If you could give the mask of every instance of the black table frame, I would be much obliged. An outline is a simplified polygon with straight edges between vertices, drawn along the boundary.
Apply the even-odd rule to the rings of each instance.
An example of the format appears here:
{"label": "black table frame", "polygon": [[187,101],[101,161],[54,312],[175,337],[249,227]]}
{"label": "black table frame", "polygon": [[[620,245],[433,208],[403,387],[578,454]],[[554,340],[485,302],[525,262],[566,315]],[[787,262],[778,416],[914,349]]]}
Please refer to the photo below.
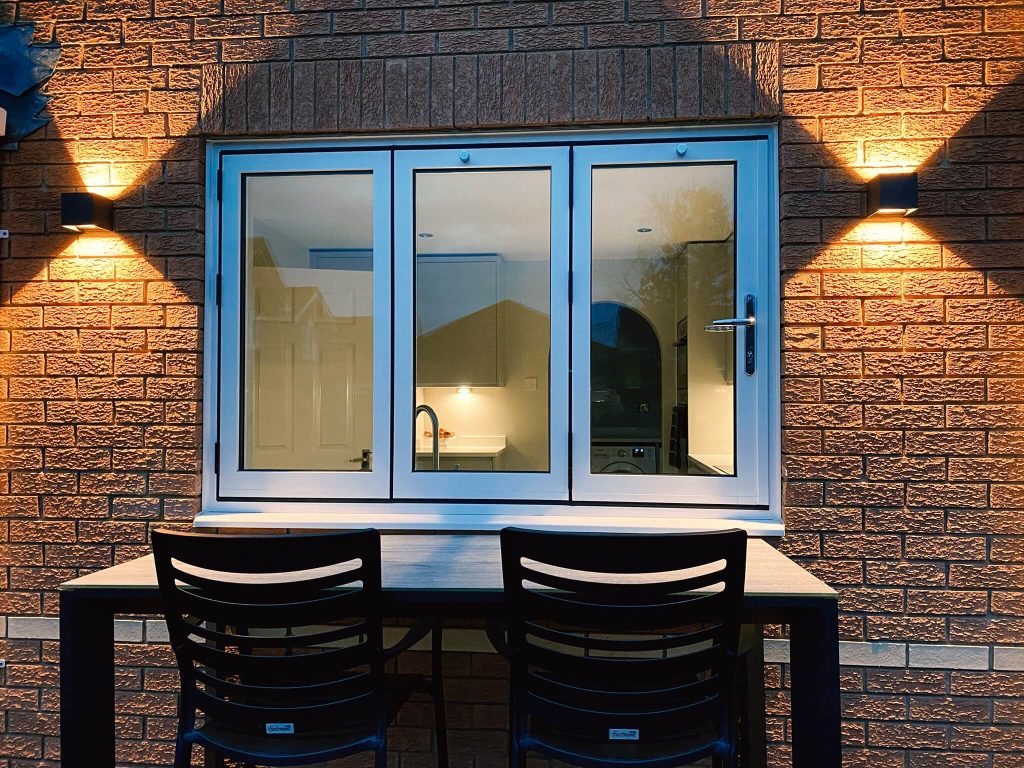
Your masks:
{"label": "black table frame", "polygon": [[[60,591],[60,628],[61,742],[62,768],[104,768],[115,764],[114,705],[114,615],[158,615],[163,612],[157,587],[73,587]],[[753,624],[789,624],[791,647],[792,768],[841,768],[838,608],[836,597],[747,595],[744,602],[744,620]],[[399,617],[435,616],[450,619],[487,619],[501,616],[501,592],[461,592],[422,590],[385,590],[386,606],[385,615]]]}

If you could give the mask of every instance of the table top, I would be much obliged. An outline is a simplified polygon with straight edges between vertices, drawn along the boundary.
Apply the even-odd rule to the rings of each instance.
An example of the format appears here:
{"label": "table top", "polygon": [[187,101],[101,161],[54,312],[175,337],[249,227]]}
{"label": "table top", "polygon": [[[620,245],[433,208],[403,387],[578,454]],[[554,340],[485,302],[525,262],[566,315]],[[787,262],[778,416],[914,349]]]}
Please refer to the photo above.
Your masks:
{"label": "table top", "polygon": [[[479,593],[501,595],[502,580],[499,536],[484,534],[440,535],[434,534],[383,534],[382,539],[382,578],[385,591],[408,593],[424,592]],[[749,539],[745,591],[746,597],[767,597],[837,599],[837,592],[761,539]],[[61,585],[61,590],[123,590],[127,592],[155,590],[157,585],[154,563],[150,555],[82,576]]]}

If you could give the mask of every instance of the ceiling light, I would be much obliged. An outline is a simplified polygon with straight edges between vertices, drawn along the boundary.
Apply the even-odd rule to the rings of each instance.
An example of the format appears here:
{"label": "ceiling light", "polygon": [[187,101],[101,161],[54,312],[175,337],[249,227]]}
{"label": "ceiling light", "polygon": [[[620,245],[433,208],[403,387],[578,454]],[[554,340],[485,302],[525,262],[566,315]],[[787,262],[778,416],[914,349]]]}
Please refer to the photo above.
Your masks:
{"label": "ceiling light", "polygon": [[640,227],[635,230],[639,233],[650,233],[653,229],[649,227]]}
{"label": "ceiling light", "polygon": [[429,232],[420,232],[419,234],[418,232],[418,237],[423,238],[431,238],[434,236],[433,233]]}

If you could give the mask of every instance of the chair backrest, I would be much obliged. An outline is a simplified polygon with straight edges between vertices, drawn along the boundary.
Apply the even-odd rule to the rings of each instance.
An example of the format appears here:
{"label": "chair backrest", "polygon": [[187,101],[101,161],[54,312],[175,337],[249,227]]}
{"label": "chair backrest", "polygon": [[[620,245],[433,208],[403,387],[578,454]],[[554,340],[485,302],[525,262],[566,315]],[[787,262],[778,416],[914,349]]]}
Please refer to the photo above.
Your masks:
{"label": "chair backrest", "polygon": [[152,536],[158,579],[171,640],[182,678],[182,715],[188,720],[186,730],[193,728],[196,708],[222,728],[255,735],[313,735],[333,730],[344,724],[365,723],[372,729],[383,720],[383,643],[382,639],[380,537],[376,530],[287,535],[227,535],[157,531]]}
{"label": "chair backrest", "polygon": [[[626,764],[641,755],[646,766],[677,764],[709,755],[729,755],[736,745],[729,711],[744,589],[746,534],[738,529],[711,533],[657,535],[543,532],[509,528],[500,532],[513,694],[513,738],[528,739],[529,745],[581,765]],[[685,747],[679,747],[682,734],[689,734]]]}

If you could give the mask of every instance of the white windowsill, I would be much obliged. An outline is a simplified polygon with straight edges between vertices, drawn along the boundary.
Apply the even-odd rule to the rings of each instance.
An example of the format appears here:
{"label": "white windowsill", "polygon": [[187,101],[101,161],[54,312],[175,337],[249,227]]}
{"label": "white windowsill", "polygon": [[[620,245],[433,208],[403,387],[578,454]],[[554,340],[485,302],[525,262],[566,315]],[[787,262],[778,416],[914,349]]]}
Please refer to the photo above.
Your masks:
{"label": "white windowsill", "polygon": [[369,527],[394,530],[439,531],[495,531],[511,525],[559,530],[577,530],[635,532],[701,531],[740,528],[757,537],[773,537],[785,535],[784,525],[764,511],[761,518],[736,519],[724,517],[724,510],[674,509],[652,509],[632,507],[564,507],[552,506],[517,508],[513,506],[459,505],[461,514],[452,514],[452,505],[406,504],[354,504],[330,510],[319,504],[291,503],[275,503],[271,510],[204,510],[193,519],[196,527],[251,529],[255,528],[318,529]]}

